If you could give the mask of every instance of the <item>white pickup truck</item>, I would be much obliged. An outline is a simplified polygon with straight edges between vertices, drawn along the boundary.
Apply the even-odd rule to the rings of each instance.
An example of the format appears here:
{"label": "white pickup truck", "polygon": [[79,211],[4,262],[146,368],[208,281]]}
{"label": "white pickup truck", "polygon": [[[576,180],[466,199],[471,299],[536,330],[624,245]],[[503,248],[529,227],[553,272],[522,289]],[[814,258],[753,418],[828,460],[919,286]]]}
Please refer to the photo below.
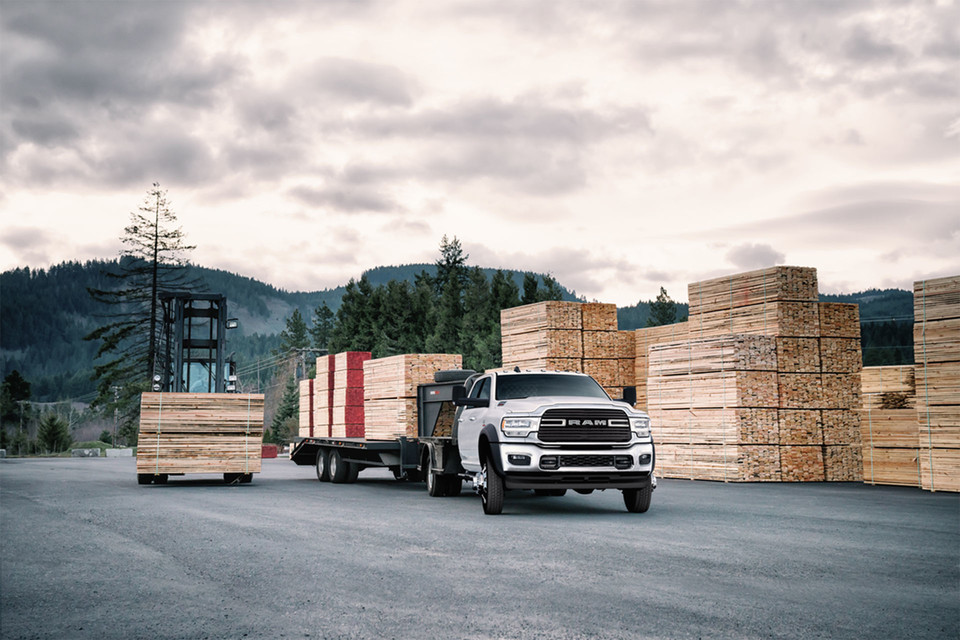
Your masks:
{"label": "white pickup truck", "polygon": [[462,391],[454,389],[453,402],[459,409],[451,438],[458,451],[463,471],[481,497],[485,514],[497,514],[502,511],[505,490],[526,489],[549,495],[561,495],[569,489],[586,494],[595,490],[620,489],[628,511],[639,513],[647,511],[656,482],[654,475],[655,453],[648,416],[624,401],[611,400],[604,390],[589,376],[577,373],[517,370],[513,372],[493,372],[471,376],[464,383]]}

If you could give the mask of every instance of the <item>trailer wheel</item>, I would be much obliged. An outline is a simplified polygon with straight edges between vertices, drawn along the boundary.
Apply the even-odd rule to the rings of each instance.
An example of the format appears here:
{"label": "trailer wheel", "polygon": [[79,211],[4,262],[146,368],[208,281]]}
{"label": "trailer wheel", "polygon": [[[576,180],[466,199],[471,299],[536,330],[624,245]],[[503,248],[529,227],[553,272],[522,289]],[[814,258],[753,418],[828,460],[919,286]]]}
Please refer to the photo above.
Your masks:
{"label": "trailer wheel", "polygon": [[331,482],[336,483],[346,483],[349,475],[348,463],[343,460],[339,451],[333,450],[329,453],[328,461],[329,473]]}
{"label": "trailer wheel", "polygon": [[628,511],[632,513],[644,513],[649,509],[653,490],[651,485],[641,489],[623,489],[623,496],[624,502]]}
{"label": "trailer wheel", "polygon": [[[236,473],[223,473],[223,479],[224,483],[229,484],[239,484],[242,474]],[[156,481],[159,483],[159,479]]]}
{"label": "trailer wheel", "polygon": [[484,513],[488,515],[496,515],[502,513],[504,494],[503,480],[485,458],[481,463],[480,482],[480,492]]}
{"label": "trailer wheel", "polygon": [[241,476],[240,482],[245,484],[253,482],[252,481],[253,473],[246,473]]}
{"label": "trailer wheel", "polygon": [[346,462],[342,463],[347,467],[347,476],[345,480],[346,483],[354,483],[357,479],[361,468],[359,464],[352,462]]}
{"label": "trailer wheel", "polygon": [[150,474],[137,474],[138,484],[143,485],[150,485],[153,481],[153,476]]}
{"label": "trailer wheel", "polygon": [[319,481],[324,482],[330,481],[329,467],[328,462],[328,453],[326,449],[320,448],[318,451],[316,461],[316,472]]}
{"label": "trailer wheel", "polygon": [[161,475],[156,475],[154,478],[154,482],[157,484],[167,484],[168,479],[168,475],[166,474],[159,474]]}

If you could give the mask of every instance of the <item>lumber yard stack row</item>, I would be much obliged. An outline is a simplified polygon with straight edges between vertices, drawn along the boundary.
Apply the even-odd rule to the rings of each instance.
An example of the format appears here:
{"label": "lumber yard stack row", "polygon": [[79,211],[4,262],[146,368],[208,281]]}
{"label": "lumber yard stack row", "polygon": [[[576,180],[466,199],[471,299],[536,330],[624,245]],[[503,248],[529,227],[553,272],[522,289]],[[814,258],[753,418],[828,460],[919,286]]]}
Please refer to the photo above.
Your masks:
{"label": "lumber yard stack row", "polygon": [[634,332],[617,330],[617,305],[604,303],[585,303],[565,301],[547,301],[501,310],[501,332],[503,368],[540,369],[589,373],[614,398],[621,398],[623,386],[634,386],[635,359],[636,353]]}
{"label": "lumber yard stack row", "polygon": [[[819,302],[816,269],[797,267],[776,267],[689,284],[690,318],[680,325],[637,330],[637,378],[648,383],[637,404],[650,413],[658,446],[658,471],[665,477],[735,481],[862,481],[862,453],[860,435],[860,371],[862,367],[858,305]],[[647,353],[643,362],[639,354],[643,348]]]}
{"label": "lumber yard stack row", "polygon": [[305,437],[365,438],[371,440],[388,440],[403,436],[417,437],[417,387],[421,384],[433,382],[434,373],[441,370],[462,368],[462,356],[451,354],[405,354],[372,360],[370,352],[344,352],[317,357],[316,378],[311,381],[313,389],[311,412],[309,399],[303,391],[308,385],[301,383],[299,436]]}
{"label": "lumber yard stack row", "polygon": [[137,452],[137,474],[221,473],[260,473],[264,414],[264,394],[208,393],[180,393],[144,392],[141,397],[140,427]]}
{"label": "lumber yard stack row", "polygon": [[919,453],[920,442],[916,396],[915,369],[913,365],[865,367],[861,375],[863,405],[861,421],[861,436],[863,448],[864,483],[892,485],[919,487],[921,483],[921,473]]}
{"label": "lumber yard stack row", "polygon": [[960,275],[914,282],[914,342],[917,414],[919,430],[919,456],[922,488],[933,491],[960,491]]}

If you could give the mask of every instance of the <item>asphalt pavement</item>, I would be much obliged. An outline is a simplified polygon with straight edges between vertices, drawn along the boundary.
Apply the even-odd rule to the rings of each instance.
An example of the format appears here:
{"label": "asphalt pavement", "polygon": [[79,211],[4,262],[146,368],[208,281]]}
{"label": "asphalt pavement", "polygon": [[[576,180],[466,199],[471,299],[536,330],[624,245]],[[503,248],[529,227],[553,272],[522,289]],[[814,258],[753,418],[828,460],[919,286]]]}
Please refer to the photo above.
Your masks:
{"label": "asphalt pavement", "polygon": [[539,498],[531,492],[508,492],[503,516],[483,516],[479,499],[467,489],[457,498],[429,498],[422,484],[396,482],[388,472],[368,469],[352,486],[318,483],[311,467],[298,467],[286,459],[266,460],[251,484],[227,486],[216,476],[172,477],[168,485],[137,485],[134,459],[0,459],[0,636],[4,638],[395,638],[399,639],[734,638],[960,638],[960,495],[897,487],[876,487],[859,484],[739,484],[662,480],[647,514],[627,514],[618,491]]}

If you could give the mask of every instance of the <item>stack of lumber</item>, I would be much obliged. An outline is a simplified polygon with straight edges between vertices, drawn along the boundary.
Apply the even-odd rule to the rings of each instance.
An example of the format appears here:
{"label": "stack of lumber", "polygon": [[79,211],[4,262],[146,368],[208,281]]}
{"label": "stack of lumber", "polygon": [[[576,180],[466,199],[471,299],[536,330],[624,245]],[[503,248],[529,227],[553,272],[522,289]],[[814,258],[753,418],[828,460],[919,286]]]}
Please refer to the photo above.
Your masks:
{"label": "stack of lumber", "polygon": [[634,386],[636,379],[636,342],[634,332],[617,330],[617,309],[615,304],[549,301],[501,310],[501,330],[503,363],[504,369],[540,369],[581,372],[591,375],[614,398],[622,397],[622,386]]}
{"label": "stack of lumber", "polygon": [[137,472],[143,474],[218,473],[254,473],[261,471],[261,458],[264,414],[264,396],[260,394],[208,393],[151,393],[142,393],[137,456]]}
{"label": "stack of lumber", "polygon": [[503,364],[505,368],[542,369],[582,372],[583,348],[581,302],[547,301],[501,310],[501,331]]}
{"label": "stack of lumber", "polygon": [[[335,355],[333,354],[319,356],[316,361],[316,375],[314,382],[313,410],[314,414],[314,437],[327,437],[332,436],[334,392]],[[302,398],[300,410],[304,411],[304,404]]]}
{"label": "stack of lumber", "polygon": [[914,342],[917,413],[919,428],[919,452],[922,488],[933,491],[960,491],[960,275],[914,282]]}
{"label": "stack of lumber", "polygon": [[416,403],[418,385],[433,382],[435,373],[441,370],[462,368],[462,356],[458,354],[406,354],[363,361],[364,390],[365,438],[372,440],[389,440],[404,436],[413,438],[418,436]]}
{"label": "stack of lumber", "polygon": [[863,405],[861,424],[861,434],[863,450],[864,483],[877,484],[920,487],[919,440],[919,426],[917,420],[915,372],[913,365],[897,366],[865,367],[861,375]]}
{"label": "stack of lumber", "polygon": [[300,437],[313,437],[315,428],[314,415],[314,387],[315,379],[307,379],[299,381],[299,430],[298,432]]}
{"label": "stack of lumber", "polygon": [[350,351],[333,355],[333,384],[331,400],[331,413],[330,432],[331,436],[340,438],[351,437],[364,438],[364,362],[371,360],[371,352]]}
{"label": "stack of lumber", "polygon": [[651,402],[650,417],[655,428],[658,473],[663,476],[728,481],[781,480],[777,436],[777,361],[775,339],[764,336],[731,335],[708,339],[656,344],[649,349],[649,374],[647,388]]}
{"label": "stack of lumber", "polygon": [[[860,371],[862,367],[858,306],[818,302],[816,269],[800,267],[777,267],[690,284],[690,316],[687,322],[636,331],[636,373],[638,385],[638,406],[649,410],[656,428],[659,419],[666,420],[657,432],[659,469],[662,475],[700,479],[810,481],[858,481],[862,479],[862,457],[860,437]],[[679,443],[676,428],[684,423],[668,412],[687,413],[688,440]],[[640,382],[646,375],[647,384],[641,393]],[[751,335],[765,340],[749,341]],[[674,459],[679,465],[663,464]]]}

